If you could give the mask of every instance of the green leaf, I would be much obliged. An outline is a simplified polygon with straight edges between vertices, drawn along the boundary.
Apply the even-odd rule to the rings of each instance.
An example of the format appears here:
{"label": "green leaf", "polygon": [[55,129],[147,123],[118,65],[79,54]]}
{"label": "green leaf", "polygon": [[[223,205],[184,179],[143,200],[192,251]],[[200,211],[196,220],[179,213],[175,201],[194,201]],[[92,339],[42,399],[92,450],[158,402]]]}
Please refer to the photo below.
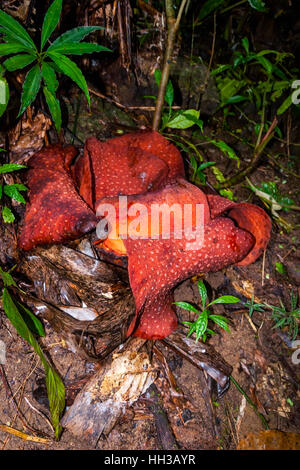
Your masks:
{"label": "green leaf", "polygon": [[19,302],[17,302],[17,306],[25,322],[30,330],[34,333],[41,337],[45,337],[46,334],[43,326],[41,322],[38,317],[37,317],[28,309],[22,304]]}
{"label": "green leaf", "polygon": [[61,109],[59,101],[55,95],[55,94],[50,91],[47,87],[44,87],[43,90],[45,98],[51,114],[54,123],[58,134],[60,133],[62,120],[61,115]]}
{"label": "green leaf", "polygon": [[213,161],[209,162],[205,162],[200,165],[198,169],[198,170],[202,170],[215,165],[216,163],[217,162],[212,162]]}
{"label": "green leaf", "polygon": [[58,24],[60,18],[62,7],[62,0],[54,0],[50,7],[49,8],[45,16],[42,28],[41,39],[41,50],[43,50],[44,46]]}
{"label": "green leaf", "polygon": [[216,10],[220,5],[224,3],[225,0],[207,0],[202,7],[199,15],[198,20],[202,20],[206,17],[212,12]]}
{"label": "green leaf", "polygon": [[220,327],[230,333],[230,329],[227,322],[229,321],[226,318],[219,315],[210,315],[209,318]]}
{"label": "green leaf", "polygon": [[104,29],[103,27],[99,26],[83,26],[75,28],[74,28],[64,33],[55,40],[49,47],[47,51],[49,51],[53,49],[58,45],[65,43],[71,43],[80,42],[85,37],[93,32],[97,30]]}
{"label": "green leaf", "polygon": [[247,37],[244,37],[241,42],[247,54],[249,53],[249,41]]}
{"label": "green leaf", "polygon": [[15,219],[15,217],[11,210],[6,206],[5,205],[2,209],[2,216],[5,223],[13,223]]}
{"label": "green leaf", "polygon": [[62,429],[59,423],[62,414],[65,407],[65,388],[63,383],[58,375],[55,370],[50,367],[48,363],[43,363],[46,374],[46,383],[48,395],[50,412],[51,414],[51,420],[55,430],[56,438],[58,439]]}
{"label": "green leaf", "polygon": [[245,57],[242,53],[238,51],[238,52],[235,53],[233,63],[233,67],[236,68],[240,65],[242,65],[249,61],[249,57]]}
{"label": "green leaf", "polygon": [[191,322],[185,321],[181,322],[186,325],[190,326],[187,336],[189,337],[195,330],[196,329],[196,325],[194,321],[193,323]]}
{"label": "green leaf", "polygon": [[207,327],[206,333],[212,335],[216,335],[217,333],[212,330],[208,328]]}
{"label": "green leaf", "polygon": [[279,51],[267,49],[265,50],[260,51],[255,54],[257,58],[257,56],[262,56],[270,54],[274,54],[277,55],[281,53],[277,52]]}
{"label": "green leaf", "polygon": [[292,340],[295,340],[298,334],[298,324],[296,319],[295,318],[292,325],[291,325],[294,330],[293,335],[291,330],[290,335],[291,337],[292,335]]}
{"label": "green leaf", "polygon": [[18,332],[18,334],[30,344],[35,352],[40,358],[46,373],[46,381],[49,403],[49,407],[51,415],[51,420],[55,430],[56,437],[58,438],[61,431],[61,428],[59,424],[60,417],[65,407],[65,388],[60,378],[53,368],[49,365],[37,341],[27,325],[10,295],[8,290],[4,287],[2,297],[4,310],[9,319]]}
{"label": "green leaf", "polygon": [[272,329],[277,328],[279,328],[285,325],[287,319],[285,318],[280,319],[277,323],[276,321],[275,325],[272,328]]}
{"label": "green leaf", "polygon": [[13,286],[17,286],[13,278],[10,273],[11,272],[3,271],[1,267],[0,268],[0,277],[1,277],[5,287]]}
{"label": "green leaf", "polygon": [[3,64],[4,67],[9,71],[15,71],[15,70],[24,68],[35,60],[36,60],[36,56],[34,56],[26,54],[19,54],[21,55],[16,55],[6,60]]}
{"label": "green leaf", "polygon": [[275,262],[275,267],[277,272],[284,275],[285,273],[286,275],[286,270],[284,265],[283,264],[279,262]]}
{"label": "green leaf", "polygon": [[222,107],[223,107],[229,104],[233,104],[241,102],[248,100],[248,98],[241,95],[236,95],[229,98],[225,101],[222,103]]}
{"label": "green leaf", "polygon": [[196,321],[196,330],[195,328],[196,336],[196,342],[203,336],[207,329],[208,323],[208,316],[207,311],[203,311],[199,316]]}
{"label": "green leaf", "polygon": [[65,74],[71,78],[81,89],[84,93],[87,99],[89,105],[90,107],[90,100],[88,88],[86,81],[81,71],[75,63],[65,56],[55,52],[49,52],[49,56],[59,68]]}
{"label": "green leaf", "polygon": [[223,64],[216,68],[217,69],[212,70],[211,75],[214,76],[219,75],[217,74],[223,73],[223,72],[232,68],[231,65],[227,64]]}
{"label": "green leaf", "polygon": [[40,66],[38,64],[31,68],[27,74],[23,85],[23,89],[21,99],[21,105],[18,116],[18,118],[35,99],[40,88],[42,75],[41,74]]}
{"label": "green leaf", "polygon": [[3,115],[7,107],[9,99],[10,94],[9,91],[9,87],[6,79],[5,78],[0,76],[0,117]]}
{"label": "green leaf", "polygon": [[271,95],[271,100],[274,102],[279,98],[281,97],[282,93],[286,90],[290,88],[290,82],[287,80],[283,80],[279,81],[276,81],[273,85],[273,92]]}
{"label": "green leaf", "polygon": [[13,43],[4,44],[0,44],[0,57],[2,57],[10,54],[22,52],[32,52],[32,49],[29,47],[16,42],[16,43],[11,42]]}
{"label": "green leaf", "polygon": [[199,291],[202,302],[203,308],[205,308],[206,301],[207,299],[207,290],[203,281],[202,280],[198,280],[197,286]]}
{"label": "green leaf", "polygon": [[161,71],[160,69],[156,69],[154,73],[154,77],[158,88],[159,88],[161,80]]}
{"label": "green leaf", "polygon": [[208,306],[210,306],[216,304],[227,304],[241,302],[239,301],[241,300],[236,297],[230,295],[226,295],[218,298],[211,302]]}
{"label": "green leaf", "polygon": [[25,29],[13,18],[9,15],[4,12],[5,11],[0,10],[0,24],[2,29],[9,37],[13,37],[16,42],[20,42],[28,47],[32,50],[36,51],[36,47],[33,41]]}
{"label": "green leaf", "polygon": [[217,80],[217,85],[220,92],[220,96],[222,104],[226,102],[232,97],[237,95],[240,89],[241,89],[246,85],[246,81],[244,80],[231,79],[230,77],[226,76],[224,78],[219,76],[216,80]]}
{"label": "green leaf", "polygon": [[63,44],[59,44],[55,47],[52,47],[48,49],[47,53],[50,52],[54,52],[66,54],[78,55],[82,55],[87,53],[91,53],[105,51],[111,52],[111,49],[109,49],[101,45],[99,45],[95,43],[89,43],[85,42],[81,43],[68,43],[64,42]]}
{"label": "green leaf", "polygon": [[44,61],[41,68],[42,72],[42,76],[45,84],[49,91],[55,94],[59,84],[57,78],[56,79],[56,74],[53,68],[50,64],[49,62]]}
{"label": "green leaf", "polygon": [[293,104],[292,100],[293,94],[292,94],[288,96],[277,110],[277,115],[281,115],[282,114]]}
{"label": "green leaf", "polygon": [[3,185],[0,185],[0,200],[1,200],[3,193]]}
{"label": "green leaf", "polygon": [[291,300],[291,306],[292,310],[295,310],[297,306],[298,300],[298,295],[296,291],[295,295],[292,289],[290,294]]}
{"label": "green leaf", "polygon": [[7,173],[27,168],[27,166],[13,163],[9,163],[11,164],[5,164],[0,166],[0,174]]}
{"label": "green leaf", "polygon": [[234,150],[223,141],[221,140],[215,141],[217,140],[210,140],[209,142],[214,145],[225,153],[228,157],[237,161],[237,165],[238,169],[240,165],[240,160],[238,156],[236,154]]}
{"label": "green leaf", "polygon": [[28,189],[23,185],[16,184],[13,184],[9,185],[4,185],[4,186],[3,190],[6,195],[15,200],[21,203],[25,204],[26,202],[20,191],[25,191]]}
{"label": "green leaf", "polygon": [[165,96],[165,100],[170,107],[172,106],[174,98],[174,90],[173,85],[171,81],[169,81],[167,85]]}
{"label": "green leaf", "polygon": [[12,298],[9,293],[8,289],[5,287],[3,290],[2,298],[4,311],[12,324],[16,329],[20,336],[31,344],[31,337],[32,335],[14,303]]}
{"label": "green leaf", "polygon": [[199,122],[199,117],[200,111],[198,111],[194,109],[189,109],[191,110],[187,110],[181,111],[172,119],[166,124],[167,127],[175,129],[185,129],[190,127]]}
{"label": "green leaf", "polygon": [[261,0],[248,0],[248,2],[252,8],[258,11],[263,12],[264,12],[268,11],[266,7],[265,6],[265,2],[264,2]]}
{"label": "green leaf", "polygon": [[273,73],[283,80],[288,80],[288,78],[286,74],[276,65],[273,65]]}
{"label": "green leaf", "polygon": [[174,305],[176,305],[181,308],[192,312],[198,314],[199,314],[199,311],[194,307],[190,304],[186,302],[173,302]]}
{"label": "green leaf", "polygon": [[271,75],[273,71],[273,65],[269,60],[262,56],[257,56],[259,57],[256,57],[258,62],[263,66],[269,75]]}

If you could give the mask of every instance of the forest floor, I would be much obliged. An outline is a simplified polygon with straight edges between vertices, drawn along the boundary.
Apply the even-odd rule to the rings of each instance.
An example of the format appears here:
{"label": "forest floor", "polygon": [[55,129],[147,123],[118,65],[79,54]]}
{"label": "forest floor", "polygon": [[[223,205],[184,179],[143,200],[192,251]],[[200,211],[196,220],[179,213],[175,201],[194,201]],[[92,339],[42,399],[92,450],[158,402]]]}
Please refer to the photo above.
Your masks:
{"label": "forest floor", "polygon": [[[233,368],[232,375],[266,419],[269,429],[299,433],[300,423],[299,367],[287,331],[273,328],[274,324],[270,310],[254,312],[250,320],[246,309],[219,306],[218,313],[224,312],[229,319],[231,333],[218,329],[218,334],[208,340]],[[45,442],[26,441],[14,435],[0,430],[0,449],[94,449],[94,445],[72,435],[70,431],[64,431],[59,442],[53,440],[53,433],[48,423],[49,417],[43,370],[39,360],[25,341],[20,338],[6,317],[2,314],[0,326],[0,339],[6,344],[6,359],[2,367],[5,378],[0,379],[0,423],[33,435],[45,438]],[[180,449],[235,449],[239,441],[250,432],[258,432],[265,429],[261,420],[239,390],[231,383],[229,389],[219,397],[215,393],[212,402],[213,412],[203,386],[202,372],[184,359],[162,345],[161,350],[164,354],[178,386],[182,391],[187,401],[183,420],[166,406],[170,426]],[[239,296],[249,301],[253,293],[257,302],[279,306],[279,299],[290,309],[290,291],[299,292],[299,278],[297,264],[299,257],[299,230],[286,231],[275,222],[273,217],[273,227],[271,239],[265,255],[249,267],[230,267],[219,272],[205,276],[205,280],[211,291],[220,295],[229,294]],[[157,449],[161,448],[154,417],[151,413],[140,413],[139,409],[146,397],[141,397],[132,407],[128,408],[109,435],[98,440],[97,449]],[[66,385],[94,373],[98,365],[78,357],[77,353],[68,350],[61,338],[45,320],[46,336],[42,341],[43,348],[47,351]],[[276,181],[280,189],[297,203],[299,180],[288,174],[284,174],[264,158],[251,177],[252,182]],[[103,107],[108,106],[104,101],[100,110],[99,100],[93,100],[94,111],[91,118],[86,120],[85,107],[80,113],[76,134],[85,139],[92,134],[101,137],[111,137],[111,129],[103,124]],[[188,280],[178,286],[175,292],[175,300],[185,301],[200,305],[200,299],[195,280]],[[264,205],[241,183],[234,188],[234,194],[238,201],[249,201]],[[222,153],[214,148],[206,148],[207,161],[213,160],[226,167]],[[212,131],[220,138],[224,138],[224,130],[216,127],[214,123],[204,127],[207,133]],[[283,215],[292,225],[296,223],[296,214],[292,210]],[[275,263],[281,263],[288,268],[283,274],[277,271]],[[270,152],[282,151],[283,144],[277,142]],[[115,129],[121,112],[114,107]],[[140,116],[138,122],[146,123],[144,116]],[[234,147],[241,152],[247,153],[247,149]],[[129,125],[123,120],[126,113],[122,112],[123,125]],[[179,318],[184,319],[182,311],[178,311]]]}

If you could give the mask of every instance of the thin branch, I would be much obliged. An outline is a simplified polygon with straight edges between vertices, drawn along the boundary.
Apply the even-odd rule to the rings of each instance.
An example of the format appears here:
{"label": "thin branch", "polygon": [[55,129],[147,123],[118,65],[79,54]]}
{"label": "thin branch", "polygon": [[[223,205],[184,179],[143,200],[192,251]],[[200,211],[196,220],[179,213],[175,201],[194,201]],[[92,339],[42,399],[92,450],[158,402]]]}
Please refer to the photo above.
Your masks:
{"label": "thin branch", "polygon": [[166,15],[167,19],[168,31],[167,46],[164,58],[161,80],[160,84],[152,126],[153,130],[158,130],[159,128],[163,108],[166,89],[169,78],[170,71],[170,67],[176,36],[185,5],[186,5],[187,0],[182,0],[178,14],[176,19],[175,17],[174,8],[173,10],[172,0],[166,0]]}

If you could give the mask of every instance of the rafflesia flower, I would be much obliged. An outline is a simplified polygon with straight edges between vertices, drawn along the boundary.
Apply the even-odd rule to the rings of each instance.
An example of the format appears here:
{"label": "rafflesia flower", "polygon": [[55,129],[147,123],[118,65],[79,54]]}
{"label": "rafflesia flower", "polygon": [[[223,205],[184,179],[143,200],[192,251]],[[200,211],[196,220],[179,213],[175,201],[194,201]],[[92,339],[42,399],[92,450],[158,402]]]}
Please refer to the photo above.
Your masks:
{"label": "rafflesia flower", "polygon": [[[270,237],[271,223],[266,213],[256,205],[245,203],[238,204],[216,195],[207,195],[186,180],[182,158],[176,147],[155,131],[143,131],[101,142],[94,138],[86,140],[84,155],[73,162],[74,148],[48,147],[31,157],[28,175],[29,199],[18,243],[22,249],[29,250],[40,244],[65,242],[79,237],[94,228],[104,214],[98,212],[104,207],[112,206],[115,210],[106,216],[110,234],[115,233],[114,238],[108,237],[99,241],[99,247],[110,255],[127,256],[130,283],[136,303],[136,315],[130,326],[127,334],[149,339],[164,338],[177,328],[177,317],[172,307],[174,287],[180,282],[196,274],[219,270],[232,264],[247,265],[254,262],[267,246]],[[162,214],[154,224],[153,207],[158,207]],[[125,197],[127,210],[125,219],[120,210]],[[173,206],[173,211],[168,224],[162,222]],[[182,217],[188,206],[190,211],[188,218]],[[200,219],[197,214],[197,207],[201,207]]]}

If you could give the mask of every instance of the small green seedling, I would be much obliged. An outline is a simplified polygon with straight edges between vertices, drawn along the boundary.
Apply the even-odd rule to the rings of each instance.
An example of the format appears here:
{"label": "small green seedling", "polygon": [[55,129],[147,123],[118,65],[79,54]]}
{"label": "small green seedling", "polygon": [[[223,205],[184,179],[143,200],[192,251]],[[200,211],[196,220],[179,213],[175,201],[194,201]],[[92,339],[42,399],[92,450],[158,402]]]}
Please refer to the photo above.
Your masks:
{"label": "small green seedling", "polygon": [[240,302],[240,300],[236,297],[229,295],[222,296],[218,298],[206,305],[207,301],[207,291],[203,281],[199,280],[197,284],[202,302],[202,306],[200,310],[196,309],[194,306],[187,302],[174,302],[174,304],[184,309],[194,313],[198,316],[194,322],[183,321],[183,323],[189,326],[188,336],[195,332],[196,334],[196,343],[200,339],[205,342],[208,334],[211,335],[217,334],[212,329],[208,328],[209,321],[213,322],[228,332],[230,332],[227,318],[218,314],[214,314],[210,313],[209,307],[216,304],[227,304]]}
{"label": "small green seedling", "polygon": [[[12,199],[24,204],[27,203],[26,202],[21,192],[27,191],[29,189],[25,185],[21,184],[0,184],[0,202],[2,199],[3,195],[5,195]],[[7,164],[0,165],[0,175],[27,168],[25,165],[21,165],[13,163]],[[6,205],[2,205],[2,218],[5,223],[10,223],[14,222],[15,218],[14,214],[12,212]],[[0,151],[4,151],[2,148]]]}
{"label": "small green seedling", "polygon": [[250,318],[252,316],[254,311],[263,312],[264,312],[264,310],[265,304],[254,303],[254,295],[252,295],[251,301],[243,302],[244,306],[248,309],[249,309],[248,314]]}
{"label": "small green seedling", "polygon": [[275,322],[274,328],[280,328],[282,329],[286,327],[288,328],[288,334],[293,341],[297,336],[299,327],[298,326],[300,319],[300,307],[297,308],[298,302],[298,293],[294,294],[293,290],[291,290],[290,297],[291,308],[289,312],[280,300],[280,307],[267,304],[264,305],[272,310],[272,317]]}
{"label": "small green seedling", "polygon": [[289,312],[280,300],[280,307],[272,305],[265,303],[260,304],[258,303],[254,303],[254,296],[252,296],[251,301],[243,302],[243,304],[249,311],[248,313],[251,318],[254,311],[263,312],[267,309],[270,309],[272,312],[272,318],[275,322],[273,328],[278,328],[282,329],[286,327],[288,328],[288,334],[293,341],[297,336],[299,327],[298,326],[300,319],[300,307],[297,308],[298,302],[298,294],[294,294],[293,289],[290,294],[291,300],[291,308]]}

